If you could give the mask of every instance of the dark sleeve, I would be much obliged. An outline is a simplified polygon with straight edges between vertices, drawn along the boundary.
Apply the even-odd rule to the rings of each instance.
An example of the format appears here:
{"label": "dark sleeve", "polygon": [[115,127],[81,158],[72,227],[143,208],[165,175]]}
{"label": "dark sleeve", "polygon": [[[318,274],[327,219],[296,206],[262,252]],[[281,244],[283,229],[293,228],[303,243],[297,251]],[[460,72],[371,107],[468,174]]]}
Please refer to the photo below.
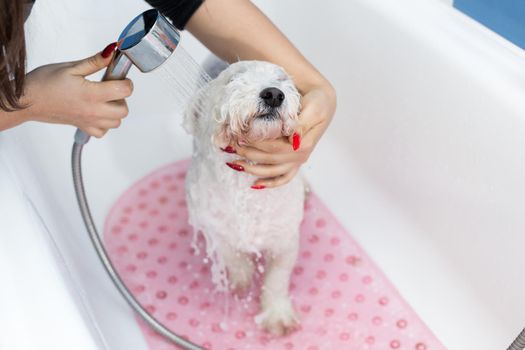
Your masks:
{"label": "dark sleeve", "polygon": [[169,18],[178,29],[182,30],[196,10],[198,9],[203,2],[203,0],[146,0],[148,3],[159,11],[165,16]]}

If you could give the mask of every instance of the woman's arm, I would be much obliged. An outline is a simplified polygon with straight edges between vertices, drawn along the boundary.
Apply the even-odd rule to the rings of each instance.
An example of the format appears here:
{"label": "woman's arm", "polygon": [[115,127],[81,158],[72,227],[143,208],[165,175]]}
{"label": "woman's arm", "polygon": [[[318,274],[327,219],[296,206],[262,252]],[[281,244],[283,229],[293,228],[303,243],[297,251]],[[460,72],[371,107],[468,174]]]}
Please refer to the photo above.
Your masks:
{"label": "woman's arm", "polygon": [[11,112],[6,112],[0,109],[0,131],[3,131],[19,125],[27,121],[24,110],[17,111]]}
{"label": "woman's arm", "polygon": [[246,171],[255,174],[265,173],[265,178],[257,181],[255,185],[269,187],[281,185],[289,181],[308,158],[311,152],[328,126],[335,111],[336,103],[336,92],[326,78],[311,64],[256,6],[247,0],[206,0],[187,23],[186,28],[211,50],[220,57],[230,62],[241,60],[263,60],[272,62],[281,66],[291,75],[297,87],[303,96],[298,132],[300,140],[300,148],[294,153],[291,138],[262,142],[247,146],[232,145],[240,156],[259,163],[255,166],[241,161],[235,162],[244,166]]}
{"label": "woman's arm", "polygon": [[116,44],[111,44],[104,51],[86,59],[78,61],[46,65],[35,69],[27,74],[24,91],[20,101],[25,108],[11,112],[0,111],[0,131],[13,127],[28,121],[38,121],[50,123],[68,124],[80,128],[91,136],[102,137],[109,129],[118,127],[122,120],[128,113],[128,108],[124,99],[132,94],[133,86],[129,79],[118,81],[95,82],[86,79],[86,77],[106,67],[110,62]]}
{"label": "woman's arm", "polygon": [[326,80],[304,57],[267,17],[254,5],[249,0],[206,0],[195,13],[185,27],[213,52],[223,59],[231,63],[240,60],[263,60],[272,62],[281,66],[293,77],[295,83],[301,92],[310,90],[313,85],[329,85]]}

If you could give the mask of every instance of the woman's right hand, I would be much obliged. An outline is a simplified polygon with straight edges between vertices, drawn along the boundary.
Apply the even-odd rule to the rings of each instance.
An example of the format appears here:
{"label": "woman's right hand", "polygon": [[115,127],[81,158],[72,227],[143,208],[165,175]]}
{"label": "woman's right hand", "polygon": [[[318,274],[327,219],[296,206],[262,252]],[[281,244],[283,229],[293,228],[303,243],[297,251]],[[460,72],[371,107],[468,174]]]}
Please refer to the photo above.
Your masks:
{"label": "woman's right hand", "polygon": [[128,115],[128,108],[124,99],[130,96],[133,90],[133,85],[130,79],[99,82],[87,80],[86,77],[109,66],[116,44],[112,44],[100,53],[80,61],[46,65],[39,67],[27,74],[25,91],[22,102],[28,105],[23,111],[26,120],[65,124],[76,126],[91,136],[101,138],[109,129],[119,127],[123,118]]}

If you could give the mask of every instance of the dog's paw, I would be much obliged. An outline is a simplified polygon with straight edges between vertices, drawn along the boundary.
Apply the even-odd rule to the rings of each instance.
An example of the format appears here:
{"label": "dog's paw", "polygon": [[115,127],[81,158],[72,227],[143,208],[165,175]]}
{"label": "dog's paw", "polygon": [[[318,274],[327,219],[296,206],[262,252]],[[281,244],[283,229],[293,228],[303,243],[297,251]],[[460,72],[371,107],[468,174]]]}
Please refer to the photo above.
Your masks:
{"label": "dog's paw", "polygon": [[263,307],[262,312],[255,317],[255,322],[261,326],[265,330],[276,336],[280,336],[288,334],[295,330],[299,323],[299,319],[294,310],[292,303],[287,299],[273,301],[267,307]]}

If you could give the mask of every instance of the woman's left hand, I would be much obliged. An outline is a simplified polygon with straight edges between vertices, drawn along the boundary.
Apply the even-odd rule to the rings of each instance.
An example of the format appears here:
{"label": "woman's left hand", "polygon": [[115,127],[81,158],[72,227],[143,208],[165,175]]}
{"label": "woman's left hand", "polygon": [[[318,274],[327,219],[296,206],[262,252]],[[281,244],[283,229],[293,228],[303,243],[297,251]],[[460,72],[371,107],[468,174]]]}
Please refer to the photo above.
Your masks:
{"label": "woman's left hand", "polygon": [[241,157],[256,164],[252,164],[243,160],[238,160],[233,163],[241,166],[247,172],[260,178],[253,184],[252,188],[257,189],[269,188],[284,185],[294,177],[302,164],[308,160],[317,143],[327,128],[335,112],[336,104],[336,94],[332,86],[328,82],[324,84],[313,87],[302,96],[302,108],[295,134],[292,136],[245,145],[232,145],[236,153]]}

